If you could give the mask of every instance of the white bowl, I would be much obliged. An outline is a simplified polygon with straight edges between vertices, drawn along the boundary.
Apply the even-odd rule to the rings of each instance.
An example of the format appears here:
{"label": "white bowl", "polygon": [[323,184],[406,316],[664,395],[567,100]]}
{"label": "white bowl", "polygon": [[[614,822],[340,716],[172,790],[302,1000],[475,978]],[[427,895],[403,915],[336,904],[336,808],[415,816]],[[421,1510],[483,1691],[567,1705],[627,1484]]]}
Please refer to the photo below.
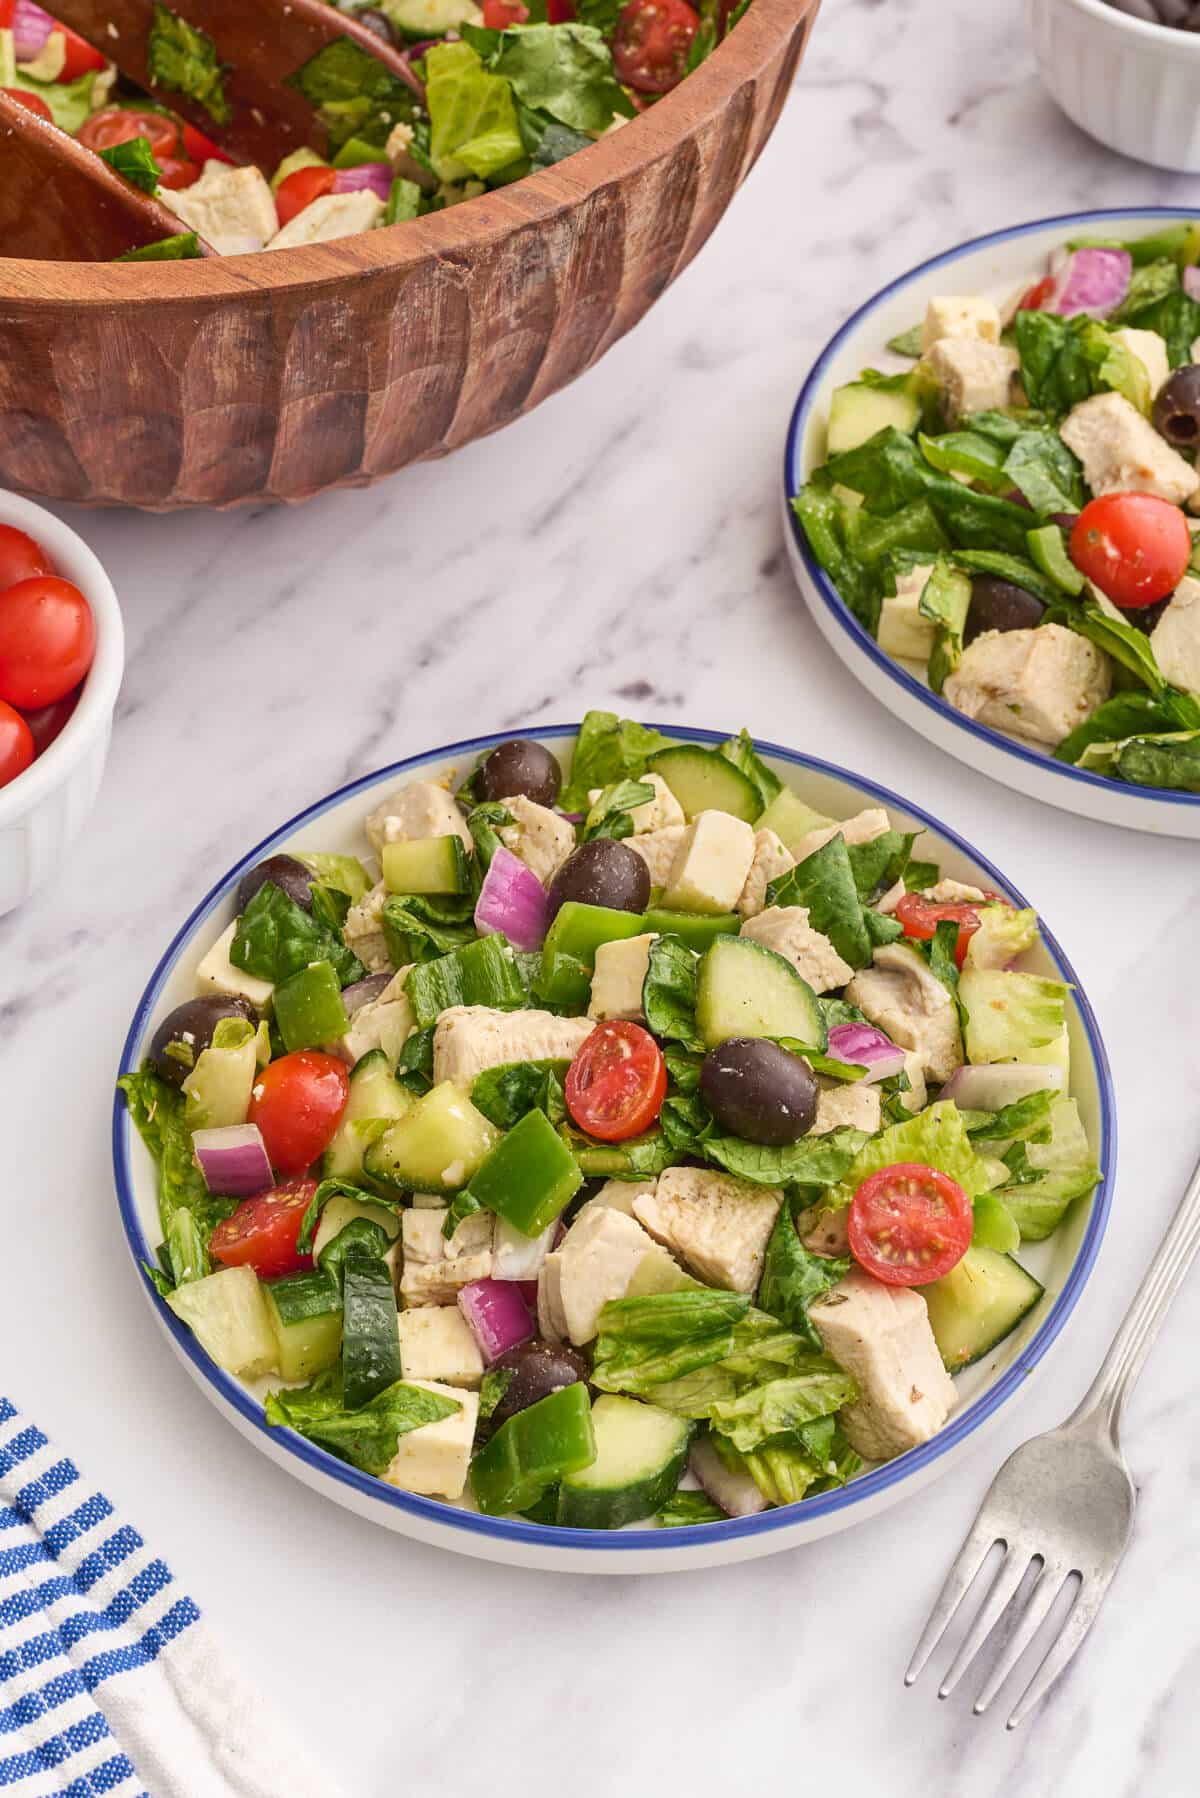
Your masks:
{"label": "white bowl", "polygon": [[[1046,1287],[1046,1297],[993,1354],[958,1376],[961,1407],[936,1439],[832,1493],[746,1519],[676,1529],[566,1530],[489,1516],[399,1491],[355,1470],[297,1435],[265,1424],[261,1395],[216,1366],[157,1296],[144,1273],[159,1240],[155,1168],[117,1095],[113,1123],[114,1164],[121,1219],[140,1283],[171,1346],[209,1399],[253,1444],[309,1486],[368,1518],[419,1540],[484,1559],[554,1570],[611,1573],[675,1571],[759,1557],[846,1527],[886,1507],[941,1473],[1027,1385],[1029,1376],[1060,1333],[1092,1270],[1106,1225],[1116,1149],[1112,1083],[1095,1019],[1073,971],[1049,933],[1027,965],[1071,984],[1072,1091],[1105,1175],[1088,1205],[1077,1204],[1055,1236],[1020,1256]],[[465,774],[500,737],[490,737],[429,752],[375,773],[321,800],[253,848],[203,899],[169,945],[137,1007],[122,1056],[123,1071],[139,1066],[158,1021],[192,992],[195,963],[235,915],[234,895],[240,876],[270,852],[324,849],[364,853],[363,819],[399,776]],[[867,805],[885,805],[900,828],[928,832],[917,853],[938,858],[945,874],[1026,902],[988,861],[925,813],[871,782],[772,744],[758,745],[769,765],[820,811],[846,817]],[[540,728],[537,738],[556,750],[574,740],[577,725]],[[716,744],[727,734],[661,726],[672,738]]]}
{"label": "white bowl", "polygon": [[1075,124],[1107,146],[1138,160],[1180,172],[1200,172],[1200,35],[1139,20],[1100,0],[1028,0],[1029,20],[1039,72],[1050,93]]}
{"label": "white bowl", "polygon": [[1200,796],[1135,787],[1057,761],[1049,753],[968,718],[932,692],[918,664],[899,662],[884,652],[846,606],[811,551],[789,500],[824,460],[830,396],[835,387],[856,379],[864,367],[911,367],[888,354],[886,342],[921,321],[930,297],[945,293],[989,294],[1001,304],[1025,281],[1033,283],[1053,250],[1080,235],[1134,236],[1166,221],[1191,220],[1198,215],[1178,208],[1137,208],[1085,212],[1019,225],[966,242],[914,268],[865,301],[827,345],[814,364],[793,410],[784,455],[785,540],[796,581],[822,635],[850,671],[886,708],[951,755],[1017,791],[1088,818],[1155,833],[1200,840]]}
{"label": "white bowl", "polygon": [[81,832],[96,797],[107,756],[113,713],[124,666],[124,631],[115,592],[99,560],[77,533],[40,505],[8,492],[0,492],[0,522],[24,530],[45,548],[59,573],[80,588],[92,607],[96,628],[96,654],[73,714],[59,736],[29,768],[0,791],[0,916],[15,909],[47,878]]}

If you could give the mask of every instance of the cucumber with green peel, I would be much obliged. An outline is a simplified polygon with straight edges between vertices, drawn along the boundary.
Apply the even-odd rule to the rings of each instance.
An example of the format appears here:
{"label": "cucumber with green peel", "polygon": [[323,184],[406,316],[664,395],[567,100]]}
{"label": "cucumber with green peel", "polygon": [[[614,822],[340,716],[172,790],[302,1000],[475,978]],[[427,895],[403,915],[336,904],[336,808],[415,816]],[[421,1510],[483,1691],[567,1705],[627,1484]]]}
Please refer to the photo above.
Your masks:
{"label": "cucumber with green peel", "polygon": [[643,931],[659,935],[676,936],[698,953],[703,953],[719,935],[738,935],[743,919],[735,913],[709,915],[679,911],[662,907],[652,907],[645,914],[642,924]]}
{"label": "cucumber with green peel", "polygon": [[342,1300],[335,1284],[319,1271],[289,1276],[263,1285],[268,1318],[276,1341],[279,1372],[285,1380],[303,1381],[336,1364],[342,1349]]}
{"label": "cucumber with green peel", "polygon": [[860,383],[849,383],[835,389],[831,397],[827,434],[827,455],[831,457],[859,447],[881,430],[892,427],[909,436],[920,421],[921,405],[915,391],[908,389],[887,389]]}
{"label": "cucumber with green peel", "polygon": [[705,1042],[711,1047],[734,1037],[790,1038],[820,1053],[827,1047],[827,1029],[814,991],[786,959],[749,937],[717,937],[700,962],[697,983],[696,1021]]}
{"label": "cucumber with green peel", "polygon": [[778,836],[790,854],[796,855],[804,840],[813,830],[830,827],[834,821],[810,807],[789,788],[784,787],[768,805],[756,823],[759,830],[771,829]]}
{"label": "cucumber with green peel", "polygon": [[727,812],[749,823],[755,822],[763,810],[757,786],[737,766],[715,750],[684,744],[659,751],[648,759],[646,771],[657,773],[671,790],[689,822],[705,809]]}
{"label": "cucumber with green peel", "polygon": [[384,844],[380,853],[384,883],[389,893],[405,895],[461,895],[471,890],[471,866],[465,846],[457,835],[449,835]]}
{"label": "cucumber with green peel", "polygon": [[401,1217],[381,1204],[373,1204],[355,1199],[346,1194],[336,1193],[323,1204],[312,1242],[312,1254],[314,1261],[319,1263],[322,1252],[347,1224],[360,1220],[378,1224],[393,1242],[399,1238],[402,1228]]}
{"label": "cucumber with green peel", "polygon": [[983,1357],[1005,1339],[1044,1296],[1044,1287],[1009,1255],[973,1245],[949,1274],[919,1290],[927,1305],[930,1325],[943,1362],[952,1374]]}
{"label": "cucumber with green peel", "polygon": [[562,1479],[559,1490],[558,1523],[565,1527],[615,1529],[651,1517],[675,1490],[687,1456],[691,1433],[688,1422],[658,1407],[629,1398],[604,1393],[591,1407],[597,1454],[591,1465]]}
{"label": "cucumber with green peel", "polygon": [[337,1178],[352,1182],[362,1177],[364,1154],[373,1134],[369,1128],[359,1128],[375,1120],[396,1120],[404,1116],[416,1102],[413,1096],[394,1076],[386,1053],[377,1048],[361,1058],[350,1074],[348,1099],[337,1130],[322,1158],[321,1174],[324,1179]]}
{"label": "cucumber with green peel", "polygon": [[396,1299],[390,1271],[382,1257],[355,1253],[346,1258],[343,1277],[342,1357],[344,1402],[347,1409],[356,1409],[402,1378]]}
{"label": "cucumber with green peel", "polygon": [[593,968],[597,949],[605,943],[643,934],[646,928],[642,914],[568,900],[562,904],[550,927],[544,942],[542,968],[544,977],[554,958],[564,956],[583,964],[589,970]]}
{"label": "cucumber with green peel", "polygon": [[1071,596],[1078,596],[1084,589],[1084,577],[1071,560],[1064,531],[1057,525],[1052,523],[1026,532],[1026,539],[1032,561],[1058,587]]}
{"label": "cucumber with green peel", "polygon": [[466,1093],[449,1082],[444,1082],[414,1102],[411,1110],[366,1147],[363,1159],[364,1172],[374,1181],[391,1188],[432,1193],[454,1193],[465,1187],[500,1139],[501,1133],[472,1104]]}

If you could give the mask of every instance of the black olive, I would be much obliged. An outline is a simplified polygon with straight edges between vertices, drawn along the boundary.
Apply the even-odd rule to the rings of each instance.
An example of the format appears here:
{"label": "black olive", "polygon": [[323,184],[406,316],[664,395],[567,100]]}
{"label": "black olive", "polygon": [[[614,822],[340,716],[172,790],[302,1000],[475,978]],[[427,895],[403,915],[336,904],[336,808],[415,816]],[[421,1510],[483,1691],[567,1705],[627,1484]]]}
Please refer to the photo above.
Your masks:
{"label": "black olive", "polygon": [[815,1076],[803,1060],[766,1039],[733,1037],[708,1052],[703,1063],[699,1091],[719,1124],[743,1140],[769,1145],[791,1144],[807,1133],[815,1122],[819,1089]]}
{"label": "black olive", "polygon": [[1045,610],[1041,601],[1015,584],[992,575],[977,575],[972,578],[972,593],[964,631],[964,643],[968,644],[984,632],[1017,630],[1037,626]]}
{"label": "black olive", "polygon": [[1157,431],[1175,448],[1192,451],[1200,446],[1200,364],[1188,364],[1175,370],[1160,390],[1153,403],[1152,421]]}
{"label": "black olive", "polygon": [[490,1421],[493,1429],[515,1414],[568,1385],[589,1379],[589,1369],[584,1358],[568,1345],[535,1339],[506,1352],[494,1363],[495,1368],[511,1370],[513,1376]]}
{"label": "black olive", "polygon": [[605,838],[597,838],[579,846],[568,858],[556,875],[549,889],[549,915],[554,917],[563,904],[569,901],[636,913],[644,911],[649,902],[651,886],[649,870],[645,860],[621,841]]}
{"label": "black olive", "polygon": [[244,875],[238,887],[236,903],[239,914],[244,911],[259,889],[268,882],[278,887],[297,905],[309,912],[312,906],[311,889],[313,875],[299,860],[285,854],[270,856]]}
{"label": "black olive", "polygon": [[394,47],[398,42],[397,34],[386,14],[376,8],[364,8],[355,15],[358,23],[379,40]]}
{"label": "black olive", "polygon": [[487,757],[477,773],[475,784],[480,800],[497,801],[522,795],[539,804],[553,807],[561,789],[561,770],[555,757],[542,745],[526,739],[514,739],[497,746]]}
{"label": "black olive", "polygon": [[257,1028],[260,1016],[247,999],[213,994],[194,998],[176,1007],[157,1028],[150,1044],[149,1057],[157,1073],[165,1080],[175,1085],[182,1085],[191,1072],[201,1052],[209,1046],[218,1023],[227,1018],[243,1018]]}
{"label": "black olive", "polygon": [[1147,635],[1151,634],[1167,609],[1171,596],[1150,605],[1132,608],[1123,613],[1125,620]]}

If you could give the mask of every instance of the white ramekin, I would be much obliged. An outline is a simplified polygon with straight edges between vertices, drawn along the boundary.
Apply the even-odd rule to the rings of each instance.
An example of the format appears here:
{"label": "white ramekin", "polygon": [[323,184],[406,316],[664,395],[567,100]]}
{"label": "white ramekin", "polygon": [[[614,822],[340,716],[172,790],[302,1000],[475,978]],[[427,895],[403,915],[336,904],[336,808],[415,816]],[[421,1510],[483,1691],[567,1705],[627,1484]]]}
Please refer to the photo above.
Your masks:
{"label": "white ramekin", "polygon": [[1178,172],[1200,173],[1200,35],[1141,21],[1102,0],[1028,0],[1028,14],[1039,71],[1047,88],[1073,122],[1102,143],[1130,157]]}
{"label": "white ramekin", "polygon": [[124,633],[115,591],[98,559],[80,537],[49,511],[27,499],[0,490],[0,522],[24,530],[44,546],[59,573],[79,587],[93,608],[97,635],[96,655],[74,712],[60,735],[26,771],[0,790],[0,916],[14,909],[49,875],[81,831],[95,799],[107,755],[113,712],[124,666]]}

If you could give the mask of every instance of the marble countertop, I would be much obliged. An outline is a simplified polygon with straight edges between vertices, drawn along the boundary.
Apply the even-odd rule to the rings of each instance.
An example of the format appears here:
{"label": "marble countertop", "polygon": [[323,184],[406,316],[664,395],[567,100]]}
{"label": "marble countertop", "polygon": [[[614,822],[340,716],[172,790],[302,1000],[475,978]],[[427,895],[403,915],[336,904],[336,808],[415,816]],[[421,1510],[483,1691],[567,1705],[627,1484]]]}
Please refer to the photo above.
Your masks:
{"label": "marble countertop", "polygon": [[[1127,1449],[1142,1491],[1137,1537],[1089,1646],[1053,1698],[1016,1736],[900,1676],[943,1572],[1004,1452],[1069,1409],[1082,1393],[1200,1149],[1196,851],[1047,811],[946,759],[869,700],[826,648],[799,602],[782,556],[777,488],[784,423],[800,379],[832,329],[877,284],[969,234],[1076,206],[1200,200],[1200,186],[1119,160],[1076,133],[1037,85],[1018,0],[948,8],[939,0],[827,0],[794,96],[769,147],[712,242],[639,328],[580,383],[501,436],[368,491],[336,494],[300,510],[164,517],[69,514],[107,563],[125,607],[130,655],[108,775],[90,830],[67,868],[0,932],[0,1048],[9,1215],[0,1352],[13,1394],[134,1516],[237,1648],[254,1678],[341,1771],[351,1798],[561,1789],[596,1798],[666,1786],[699,1795],[788,1783],[905,1797],[1177,1795],[1195,1789],[1199,1441],[1191,1393],[1200,1275],[1179,1300],[1128,1416]],[[210,881],[278,821],[349,778],[427,745],[473,732],[576,717],[590,704],[761,734],[880,776],[980,843],[1042,909],[1094,999],[1115,1069],[1123,1146],[1113,1219],[1095,1278],[1042,1375],[974,1457],[886,1516],[811,1547],[720,1572],[638,1580],[527,1575],[423,1549],[320,1500],[245,1445],[168,1355],[136,1287],[116,1220],[107,1143],[111,1082],[132,1006],[169,935]]]}

